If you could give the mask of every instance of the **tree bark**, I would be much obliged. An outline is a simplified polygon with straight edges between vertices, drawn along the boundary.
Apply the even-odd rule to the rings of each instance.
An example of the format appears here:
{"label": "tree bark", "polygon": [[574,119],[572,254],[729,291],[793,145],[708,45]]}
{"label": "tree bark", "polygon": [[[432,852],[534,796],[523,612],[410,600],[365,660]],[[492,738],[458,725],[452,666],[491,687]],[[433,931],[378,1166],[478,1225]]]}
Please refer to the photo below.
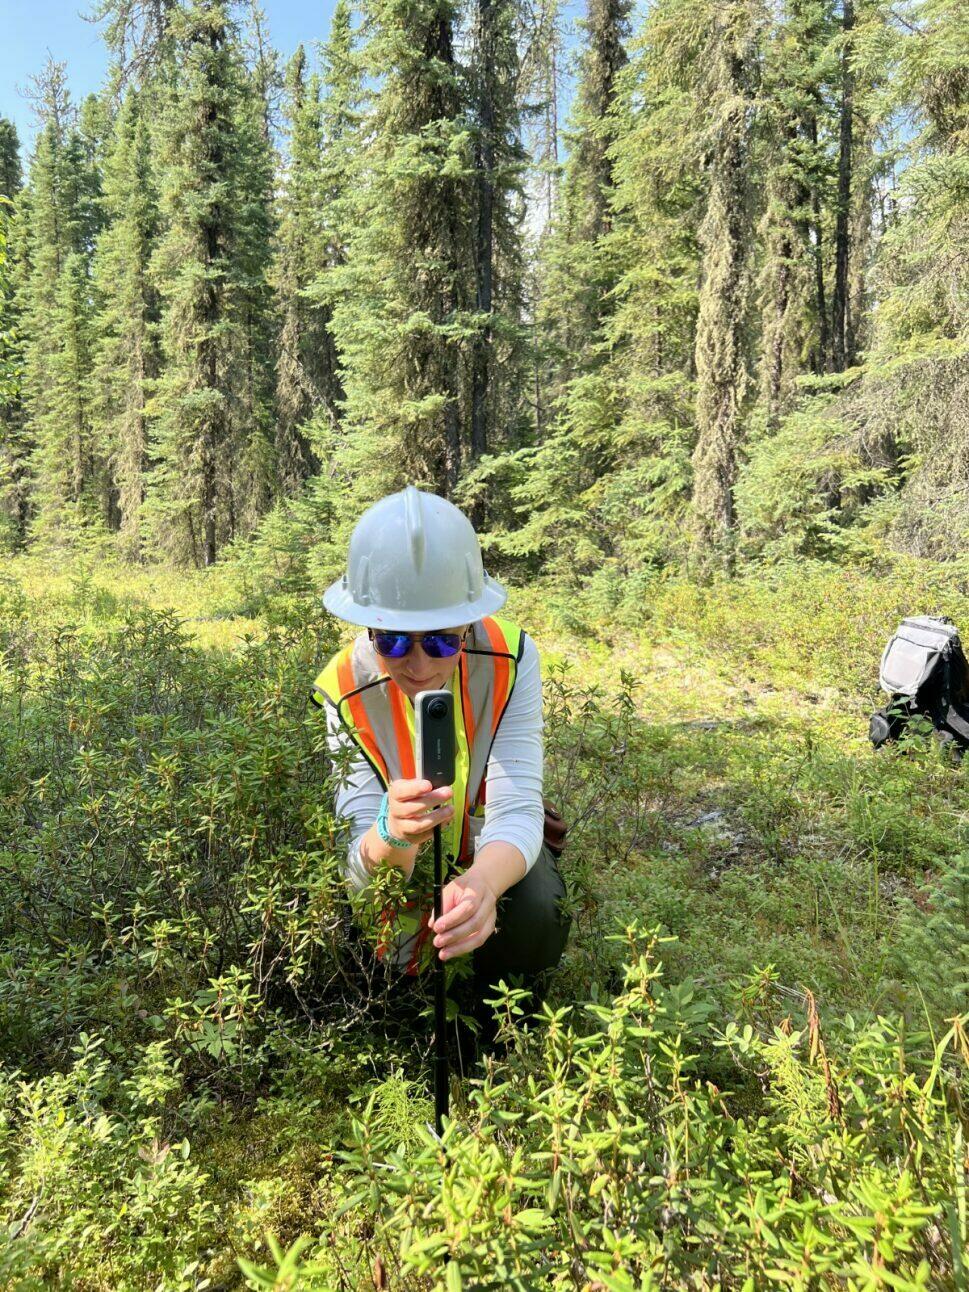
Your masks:
{"label": "tree bark", "polygon": [[854,0],[843,0],[842,94],[840,116],[838,183],[835,242],[835,281],[832,305],[832,369],[838,373],[846,367],[847,350],[846,340],[850,330],[848,322],[848,287],[850,244],[849,224],[851,203],[854,79],[851,67],[851,35],[854,25]]}
{"label": "tree bark", "polygon": [[[820,194],[816,183],[812,189],[812,226],[815,269],[815,283],[816,307],[818,322],[818,352],[816,370],[819,373],[826,371],[828,357],[829,339],[824,269]],[[809,122],[809,134],[816,153],[818,140],[817,117],[812,115]]]}
{"label": "tree bark", "polygon": [[[462,465],[462,447],[460,393],[460,369],[461,357],[458,345],[452,341],[441,341],[440,345],[441,383],[446,393],[444,416],[444,497],[450,497],[456,488]],[[458,181],[441,179],[450,200],[441,220],[445,282],[441,296],[442,322],[452,320],[460,307],[459,282],[461,267],[459,192]],[[441,13],[432,34],[432,54],[442,65],[452,68],[454,64],[452,28],[449,17]],[[438,109],[440,117],[446,117],[450,105],[443,101]]]}
{"label": "tree bark", "polygon": [[697,441],[693,456],[693,550],[700,564],[707,566],[716,561],[730,568],[730,543],[734,522],[733,492],[742,409],[748,378],[745,339],[745,308],[748,280],[748,258],[751,235],[748,207],[748,160],[744,62],[735,53],[721,53],[725,63],[718,88],[730,106],[722,110],[722,124],[712,145],[710,193],[700,239],[704,246],[703,275],[696,339],[697,398],[696,403]]}
{"label": "tree bark", "polygon": [[491,324],[494,244],[493,229],[495,192],[494,188],[495,56],[494,40],[495,0],[478,0],[479,45],[478,68],[479,99],[478,112],[478,140],[475,159],[477,176],[477,214],[475,243],[476,313],[487,316],[488,322],[480,322],[473,342],[471,381],[471,434],[470,457],[472,464],[487,451],[488,397],[492,351],[492,329]]}
{"label": "tree bark", "polygon": [[790,261],[792,253],[792,243],[790,237],[785,234],[781,239],[778,251],[779,262],[775,281],[773,330],[769,360],[768,391],[768,424],[775,430],[780,421],[781,411],[781,392],[783,379],[785,331],[786,319],[789,301]]}

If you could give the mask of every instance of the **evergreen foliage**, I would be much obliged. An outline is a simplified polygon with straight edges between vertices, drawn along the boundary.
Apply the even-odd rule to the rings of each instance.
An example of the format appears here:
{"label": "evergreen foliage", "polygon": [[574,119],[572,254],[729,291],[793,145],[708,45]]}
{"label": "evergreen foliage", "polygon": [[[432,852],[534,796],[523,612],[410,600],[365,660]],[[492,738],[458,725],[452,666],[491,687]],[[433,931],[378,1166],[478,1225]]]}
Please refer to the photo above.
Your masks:
{"label": "evergreen foliage", "polygon": [[[318,75],[306,76],[306,55],[301,47],[291,61],[286,74],[286,112],[289,125],[290,158],[280,199],[276,286],[280,317],[276,380],[276,456],[281,491],[295,496],[306,480],[319,472],[321,466],[307,437],[305,424],[319,412],[335,425],[342,392],[328,306],[313,297],[314,286],[324,277],[337,250],[328,239],[327,202],[338,200],[337,194],[327,194],[324,181],[323,116]],[[349,12],[345,4],[335,16],[330,58],[332,67],[352,57]]]}
{"label": "evergreen foliage", "polygon": [[[526,381],[522,231],[524,216],[524,174],[526,157],[521,140],[521,116],[516,91],[520,71],[512,0],[478,0],[473,16],[473,42],[468,73],[474,173],[471,259],[474,266],[474,308],[477,330],[470,340],[468,465],[472,470],[484,455],[519,445],[528,433],[528,419],[524,401]],[[477,526],[484,527],[488,500],[486,491],[472,501],[471,510]]]}
{"label": "evergreen foliage", "polygon": [[696,336],[696,445],[693,455],[694,552],[700,562],[712,554],[726,556],[734,527],[733,492],[749,374],[746,318],[752,238],[749,186],[751,175],[750,116],[759,15],[752,16],[746,4],[713,6],[696,52],[699,65],[698,90],[708,102],[712,121],[703,146],[710,175],[705,215],[698,234],[703,256]]}
{"label": "evergreen foliage", "polygon": [[[608,605],[622,582],[673,569],[802,550],[804,516],[825,514],[825,532],[852,531],[851,550],[875,543],[940,552],[961,512],[960,372],[966,341],[965,25],[956,0],[912,0],[895,13],[869,0],[786,0],[781,6],[659,3],[636,15],[625,0],[592,0],[579,19],[575,92],[568,95],[564,18],[555,0],[469,0],[404,7],[369,1],[355,30],[350,5],[338,3],[315,70],[302,47],[282,74],[259,6],[103,0],[94,10],[112,55],[111,93],[72,108],[63,67],[53,63],[34,85],[41,125],[22,189],[13,128],[0,128],[0,184],[13,197],[5,313],[23,389],[4,406],[6,544],[68,540],[63,483],[46,477],[57,458],[64,335],[45,325],[72,295],[58,280],[72,252],[84,261],[93,399],[88,491],[97,525],[126,557],[153,551],[203,565],[254,533],[272,507],[295,549],[337,553],[350,520],[371,499],[411,480],[459,500],[507,570],[596,585]],[[796,429],[810,425],[837,449],[822,471]],[[800,498],[787,520],[775,507],[797,478]],[[931,522],[925,500],[942,495],[945,520]]]}
{"label": "evergreen foliage", "polygon": [[38,85],[41,126],[32,163],[24,217],[24,245],[16,304],[23,338],[26,435],[22,436],[32,478],[30,531],[32,536],[61,542],[75,526],[102,528],[107,519],[108,499],[103,455],[93,437],[91,375],[94,357],[94,304],[91,280],[91,256],[102,222],[100,199],[102,148],[107,125],[105,106],[91,95],[76,113],[68,93],[63,65],[50,63]]}
{"label": "evergreen foliage", "polygon": [[23,360],[16,289],[18,262],[18,240],[22,248],[22,220],[13,199],[19,195],[22,180],[18,136],[12,123],[0,117],[0,528],[0,546],[17,547],[25,536],[29,496],[26,475],[26,445],[23,438],[22,367]]}
{"label": "evergreen foliage", "polygon": [[154,463],[148,476],[145,513],[160,548],[178,559],[211,565],[221,544],[250,529],[266,504],[274,473],[269,446],[271,352],[269,258],[271,155],[261,124],[261,103],[241,59],[236,31],[220,0],[200,0],[180,14],[175,26],[177,75],[167,92],[161,153],[164,230],[152,259],[153,279],[161,300],[164,365],[153,412],[150,451]]}
{"label": "evergreen foliage", "polygon": [[795,0],[769,30],[765,45],[762,93],[764,98],[763,145],[765,192],[761,234],[764,248],[760,279],[761,294],[760,391],[766,421],[773,430],[794,402],[796,378],[804,372],[824,372],[829,354],[825,262],[826,233],[820,218],[828,206],[832,180],[830,151],[826,145],[832,127],[830,98],[825,92],[832,73],[833,7],[824,0]]}
{"label": "evergreen foliage", "polygon": [[19,139],[15,125],[6,118],[0,118],[0,196],[11,199],[19,192],[22,181]]}
{"label": "evergreen foliage", "polygon": [[[111,63],[105,89],[75,106],[55,61],[31,83],[39,130],[23,161],[13,125],[0,118],[0,1205],[3,1286],[403,1288],[956,1287],[966,1284],[967,886],[964,775],[919,734],[873,756],[863,736],[879,646],[901,616],[924,609],[967,623],[965,538],[969,530],[969,28],[962,0],[587,0],[573,31],[561,0],[340,0],[284,65],[257,0],[95,0]],[[343,568],[349,527],[378,496],[414,482],[464,506],[543,656],[546,785],[571,824],[567,874],[575,930],[542,1019],[520,1020],[514,987],[499,993],[501,1045],[477,1084],[456,1083],[446,1153],[426,1133],[427,985],[383,982],[351,928],[369,896],[346,901],[320,717],[307,712],[307,681],[338,645],[318,596]],[[448,991],[460,1017],[466,980],[452,964]],[[85,552],[122,558],[92,577]]]}
{"label": "evergreen foliage", "polygon": [[597,343],[601,341],[601,328],[611,306],[610,293],[615,284],[614,266],[601,242],[611,227],[615,188],[613,143],[617,135],[618,81],[627,58],[626,47],[629,37],[629,5],[621,0],[592,0],[582,25],[585,38],[573,111],[563,137],[569,150],[555,211],[543,238],[543,290],[537,317],[550,360],[551,399],[560,391],[564,380],[597,364]]}
{"label": "evergreen foliage", "polygon": [[93,271],[100,304],[97,359],[94,376],[98,439],[111,467],[111,492],[109,522],[119,533],[121,554],[136,560],[142,553],[142,509],[147,461],[147,410],[159,369],[159,300],[150,275],[150,262],[159,234],[159,213],[149,125],[145,115],[144,93],[130,88],[116,118],[111,148],[105,163],[104,206],[108,224],[97,245]]}
{"label": "evergreen foliage", "polygon": [[449,0],[422,0],[416,5],[380,0],[371,11],[372,28],[366,49],[366,71],[379,82],[358,209],[361,218],[350,234],[348,265],[339,275],[334,325],[345,360],[349,469],[368,492],[381,493],[410,479],[450,493],[458,481],[463,456],[460,347],[469,332],[458,316],[469,307],[469,275],[463,253],[468,249],[472,163],[469,134],[462,110],[460,73],[454,54],[454,8]]}

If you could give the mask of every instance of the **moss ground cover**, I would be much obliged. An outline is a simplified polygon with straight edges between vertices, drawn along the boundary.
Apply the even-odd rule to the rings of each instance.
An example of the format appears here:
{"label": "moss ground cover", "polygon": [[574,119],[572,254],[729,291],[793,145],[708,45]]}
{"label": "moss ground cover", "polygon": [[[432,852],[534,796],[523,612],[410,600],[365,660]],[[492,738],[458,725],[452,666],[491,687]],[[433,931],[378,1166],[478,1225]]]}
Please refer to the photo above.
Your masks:
{"label": "moss ground cover", "polygon": [[944,763],[929,737],[874,755],[865,740],[881,645],[901,613],[914,608],[960,616],[967,595],[957,574],[917,565],[863,574],[820,565],[712,586],[658,585],[635,607],[564,604],[551,589],[515,590],[509,610],[537,637],[545,667],[547,790],[573,825],[566,861],[575,930],[541,1022],[516,1020],[513,988],[501,1006],[509,1052],[456,1089],[446,1162],[429,1133],[427,1000],[404,1005],[353,963],[320,725],[306,705],[306,684],[338,639],[331,622],[297,593],[253,601],[227,569],[194,576],[100,566],[68,570],[10,561],[0,581],[0,1048],[1,1282],[9,1287],[609,1288],[810,1286],[965,1287],[965,1101],[969,875],[963,770]]}

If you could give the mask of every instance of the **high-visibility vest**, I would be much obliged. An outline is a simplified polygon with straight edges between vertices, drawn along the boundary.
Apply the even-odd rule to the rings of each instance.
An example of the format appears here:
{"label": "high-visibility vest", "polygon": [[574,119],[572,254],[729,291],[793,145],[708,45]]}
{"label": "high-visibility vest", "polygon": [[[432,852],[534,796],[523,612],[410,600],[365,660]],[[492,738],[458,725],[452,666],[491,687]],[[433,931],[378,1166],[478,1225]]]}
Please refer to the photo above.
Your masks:
{"label": "high-visibility vest", "polygon": [[[470,817],[484,815],[485,774],[494,738],[513,691],[525,641],[524,631],[507,619],[489,616],[472,625],[449,685],[454,697],[456,744],[456,772],[453,797],[454,816],[441,833],[447,865],[465,866],[472,858]],[[414,709],[411,701],[386,672],[365,630],[330,660],[314,681],[312,698],[319,707],[330,705],[386,790],[392,780],[416,778]],[[396,910],[385,909],[379,914],[378,957],[392,953],[393,962],[415,975],[430,961],[427,922],[430,911],[418,897]]]}

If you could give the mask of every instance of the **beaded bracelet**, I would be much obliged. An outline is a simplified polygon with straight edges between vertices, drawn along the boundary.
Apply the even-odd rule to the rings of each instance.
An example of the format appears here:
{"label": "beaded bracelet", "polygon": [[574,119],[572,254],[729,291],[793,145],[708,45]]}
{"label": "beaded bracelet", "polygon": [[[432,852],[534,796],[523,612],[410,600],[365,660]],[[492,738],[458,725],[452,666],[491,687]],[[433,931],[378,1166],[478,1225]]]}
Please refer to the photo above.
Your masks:
{"label": "beaded bracelet", "polygon": [[381,840],[385,843],[397,848],[408,848],[412,846],[408,841],[399,839],[390,834],[388,822],[389,795],[385,792],[382,799],[376,822],[376,827]]}

